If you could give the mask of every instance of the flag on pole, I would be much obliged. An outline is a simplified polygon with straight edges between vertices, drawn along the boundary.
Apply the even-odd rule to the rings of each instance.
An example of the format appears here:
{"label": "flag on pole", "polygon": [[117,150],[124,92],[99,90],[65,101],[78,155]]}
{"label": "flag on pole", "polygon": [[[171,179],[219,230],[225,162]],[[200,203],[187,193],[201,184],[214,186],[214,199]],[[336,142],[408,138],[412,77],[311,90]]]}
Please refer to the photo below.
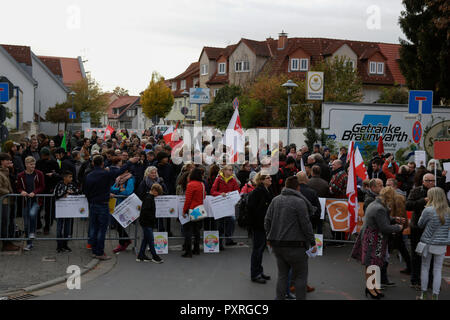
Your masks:
{"label": "flag on pole", "polygon": [[236,108],[228,126],[223,140],[223,144],[231,149],[231,162],[233,163],[237,162],[239,153],[244,153],[244,133],[241,125],[238,108]]}
{"label": "flag on pole", "polygon": [[355,168],[355,172],[357,177],[360,177],[363,181],[369,178],[366,167],[365,166],[363,158],[359,150],[359,148],[352,140],[349,145],[348,150],[347,163],[350,162],[350,156],[354,151]]}
{"label": "flag on pole", "polygon": [[349,236],[356,232],[356,227],[358,215],[357,186],[356,179],[355,156],[356,151],[354,147],[354,142],[352,142],[352,149],[351,147],[352,152],[348,155],[350,158],[350,162],[348,174],[348,179],[346,192],[348,199],[348,223],[349,227],[348,234]]}
{"label": "flag on pole", "polygon": [[67,143],[66,138],[66,134],[65,132],[60,146],[62,148],[67,152]]}
{"label": "flag on pole", "polygon": [[107,136],[111,136],[112,134],[115,130],[114,128],[109,125],[108,125],[105,131],[104,138],[105,141],[107,137]]}
{"label": "flag on pole", "polygon": [[383,154],[384,154],[384,148],[382,135],[380,135],[378,142],[377,151],[380,156]]}
{"label": "flag on pole", "polygon": [[173,125],[172,125],[164,132],[163,137],[163,138],[166,144],[170,146],[172,149],[181,142],[177,134],[177,130],[179,125],[179,123],[178,121],[174,130]]}

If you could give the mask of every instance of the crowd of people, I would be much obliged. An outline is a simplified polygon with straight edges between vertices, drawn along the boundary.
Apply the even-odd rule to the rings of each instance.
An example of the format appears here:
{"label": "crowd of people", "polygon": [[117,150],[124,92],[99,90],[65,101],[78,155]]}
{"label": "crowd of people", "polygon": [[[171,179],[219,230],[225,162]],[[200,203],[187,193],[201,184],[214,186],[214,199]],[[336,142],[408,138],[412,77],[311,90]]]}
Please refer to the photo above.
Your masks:
{"label": "crowd of people", "polygon": [[[109,207],[109,199],[119,196],[117,204],[125,197],[135,193],[143,202],[139,223],[144,235],[136,261],[163,262],[153,248],[153,230],[166,231],[172,236],[173,226],[168,218],[156,219],[154,198],[162,195],[185,195],[183,214],[187,217],[190,211],[202,206],[206,195],[223,196],[234,191],[240,192],[248,219],[245,227],[249,230],[253,244],[250,265],[250,280],[264,285],[271,277],[263,272],[263,253],[269,243],[277,259],[278,270],[277,299],[293,298],[304,299],[305,293],[315,290],[307,284],[308,271],[306,251],[311,248],[316,251],[314,233],[324,233],[319,198],[347,198],[346,192],[348,176],[347,149],[343,146],[336,155],[326,146],[314,145],[312,152],[305,146],[299,148],[294,144],[285,147],[281,141],[270,149],[263,141],[258,148],[257,163],[246,161],[242,164],[227,164],[213,155],[218,144],[205,142],[192,155],[201,161],[178,163],[172,160],[172,148],[165,142],[161,133],[146,130],[141,137],[130,135],[125,129],[103,138],[94,131],[89,139],[77,130],[69,139],[62,129],[55,138],[40,134],[17,142],[7,141],[0,156],[0,195],[21,194],[21,200],[12,204],[7,197],[3,198],[1,238],[17,238],[14,204],[24,219],[24,235],[27,240],[24,250],[32,250],[36,234],[41,228],[44,235],[48,235],[55,220],[54,201],[68,195],[85,194],[89,203],[89,240],[87,245],[94,257],[104,260],[110,259],[103,248],[108,227],[116,229],[120,240],[113,253],[124,251],[131,243],[127,231],[117,223],[112,222]],[[431,159],[426,166],[417,167],[414,161],[399,165],[391,154],[375,154],[366,165],[369,179],[363,181],[358,177],[358,200],[364,203],[365,218],[363,227],[357,239],[352,255],[365,266],[378,265],[381,270],[381,284],[388,287],[396,285],[388,280],[389,253],[398,248],[407,266],[401,272],[411,276],[411,285],[422,292],[421,298],[426,296],[430,257],[434,255],[433,298],[439,294],[439,273],[443,258],[442,246],[449,243],[442,230],[449,227],[450,220],[446,195],[450,188],[438,161]],[[182,226],[184,259],[200,254],[200,230],[219,230],[221,251],[236,244],[233,237],[237,222],[235,216],[217,219],[207,218],[201,221],[191,221]],[[57,219],[56,237],[66,240],[57,240],[58,253],[70,252],[67,239],[72,235],[73,219]],[[14,242],[4,240],[3,251],[21,250]],[[366,294],[378,299],[384,295],[379,289],[366,288]],[[430,246],[427,255],[417,253],[416,248],[421,241]],[[410,227],[410,249],[407,248],[403,230]],[[347,236],[342,232],[333,232],[334,239],[343,240]],[[147,246],[151,249],[152,258],[145,256]],[[413,212],[410,224],[406,214],[407,210]],[[44,194],[55,197],[38,197]]]}

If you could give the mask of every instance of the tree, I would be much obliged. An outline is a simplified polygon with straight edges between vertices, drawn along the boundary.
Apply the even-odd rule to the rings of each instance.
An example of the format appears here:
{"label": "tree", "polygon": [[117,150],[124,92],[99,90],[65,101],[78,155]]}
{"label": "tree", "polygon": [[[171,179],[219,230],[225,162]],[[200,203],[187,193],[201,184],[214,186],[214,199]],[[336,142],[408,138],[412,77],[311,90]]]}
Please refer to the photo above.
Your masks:
{"label": "tree", "polygon": [[117,95],[119,97],[125,96],[129,96],[129,91],[125,89],[118,86],[113,90],[113,93]]}
{"label": "tree", "polygon": [[448,71],[450,68],[450,35],[449,26],[450,6],[447,0],[403,0],[403,4],[405,8],[401,13],[399,20],[400,26],[407,39],[400,39],[400,68],[406,79],[407,85],[410,89],[433,90],[434,94],[434,104],[446,103],[450,103],[450,75]]}
{"label": "tree", "polygon": [[403,104],[408,104],[409,97],[409,93],[407,89],[403,87],[395,86],[393,87],[384,87],[377,103]]}
{"label": "tree", "polygon": [[213,102],[203,107],[203,110],[205,113],[204,121],[206,125],[211,125],[216,127],[220,129],[226,129],[233,114],[234,110],[232,103],[235,98],[241,96],[242,90],[239,86],[231,85],[227,85],[219,89]]}
{"label": "tree", "polygon": [[46,112],[46,119],[54,123],[67,122],[68,120],[68,114],[67,109],[73,109],[73,112],[77,112],[77,117],[74,122],[81,122],[80,112],[90,112],[91,121],[94,125],[100,123],[100,119],[107,110],[108,105],[108,101],[97,82],[92,78],[88,76],[88,77],[77,82],[70,89],[76,94],[72,97],[69,93],[66,102],[59,104],[57,104]]}
{"label": "tree", "polygon": [[149,118],[158,117],[164,118],[170,111],[174,103],[174,98],[171,90],[165,83],[165,79],[161,75],[156,72],[153,72],[151,81],[149,85],[145,91],[141,95],[141,103],[143,110],[144,114]]}

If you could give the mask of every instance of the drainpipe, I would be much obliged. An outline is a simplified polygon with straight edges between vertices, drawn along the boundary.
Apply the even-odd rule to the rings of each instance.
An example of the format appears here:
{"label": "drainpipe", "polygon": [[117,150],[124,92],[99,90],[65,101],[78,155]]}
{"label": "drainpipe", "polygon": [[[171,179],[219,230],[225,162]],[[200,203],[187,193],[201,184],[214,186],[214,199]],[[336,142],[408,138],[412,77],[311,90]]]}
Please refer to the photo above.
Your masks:
{"label": "drainpipe", "polygon": [[14,88],[16,91],[16,128],[18,132],[19,130],[20,123],[19,114],[19,101],[20,93],[19,95],[20,89],[20,87],[16,86]]}

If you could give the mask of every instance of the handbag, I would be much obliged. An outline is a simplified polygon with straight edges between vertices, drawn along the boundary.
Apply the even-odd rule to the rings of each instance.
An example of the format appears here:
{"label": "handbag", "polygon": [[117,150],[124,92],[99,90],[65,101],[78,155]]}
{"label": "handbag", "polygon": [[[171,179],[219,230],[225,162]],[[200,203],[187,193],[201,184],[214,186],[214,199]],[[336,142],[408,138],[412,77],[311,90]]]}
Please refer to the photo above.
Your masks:
{"label": "handbag", "polygon": [[[193,209],[190,209],[189,212],[190,221],[198,221],[202,220],[207,217],[207,214],[206,209],[205,209],[203,204],[198,206]],[[203,200],[205,197],[205,188],[203,183],[202,182],[203,192]]]}
{"label": "handbag", "polygon": [[424,242],[419,242],[417,245],[416,249],[415,250],[416,253],[420,255],[422,255],[423,252],[427,244],[423,243]]}

